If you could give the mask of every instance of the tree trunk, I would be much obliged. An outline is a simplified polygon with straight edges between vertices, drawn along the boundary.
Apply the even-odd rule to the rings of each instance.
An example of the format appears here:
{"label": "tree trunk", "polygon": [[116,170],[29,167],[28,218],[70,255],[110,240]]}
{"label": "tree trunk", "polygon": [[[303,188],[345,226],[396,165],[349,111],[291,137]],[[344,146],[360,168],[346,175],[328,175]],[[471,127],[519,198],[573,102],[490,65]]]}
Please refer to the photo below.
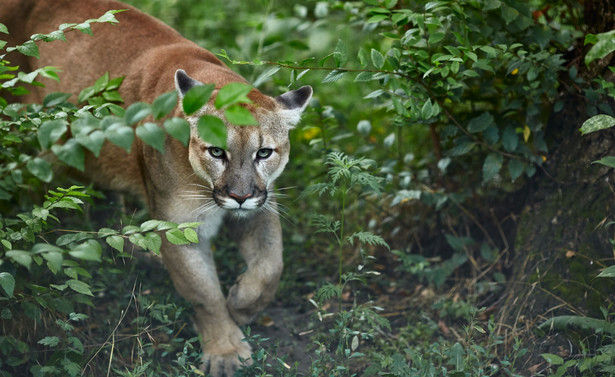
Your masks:
{"label": "tree trunk", "polygon": [[[614,279],[595,277],[601,269],[613,263],[613,236],[615,225],[608,226],[615,218],[613,209],[615,204],[615,170],[592,162],[609,155],[615,155],[615,129],[605,130],[582,136],[578,130],[587,118],[584,100],[568,94],[563,111],[552,115],[547,130],[553,140],[549,159],[545,164],[544,170],[534,181],[534,190],[519,218],[514,245],[514,261],[509,282],[503,303],[500,307],[499,321],[509,336],[536,337],[532,343],[538,348],[529,352],[533,357],[528,360],[527,368],[540,362],[539,355],[544,352],[562,353],[558,346],[563,337],[558,335],[536,336],[534,330],[544,321],[556,315],[584,315],[603,318],[599,307],[607,307],[615,301]],[[566,340],[565,349],[571,348]]]}

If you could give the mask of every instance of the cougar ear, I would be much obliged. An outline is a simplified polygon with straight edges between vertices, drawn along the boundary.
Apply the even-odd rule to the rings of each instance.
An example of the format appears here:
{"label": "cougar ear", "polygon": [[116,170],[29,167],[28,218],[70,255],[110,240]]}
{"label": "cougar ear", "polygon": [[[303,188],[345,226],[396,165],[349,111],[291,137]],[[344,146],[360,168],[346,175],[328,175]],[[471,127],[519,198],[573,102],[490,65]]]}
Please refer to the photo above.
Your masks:
{"label": "cougar ear", "polygon": [[176,89],[180,97],[183,98],[188,90],[195,86],[199,85],[203,85],[202,83],[192,78],[182,69],[178,69],[175,74],[175,83]]}
{"label": "cougar ear", "polygon": [[291,110],[296,110],[300,113],[304,111],[308,104],[312,96],[313,92],[312,88],[309,86],[304,86],[296,90],[287,92],[281,95],[276,97],[277,102],[283,105],[286,109]]}

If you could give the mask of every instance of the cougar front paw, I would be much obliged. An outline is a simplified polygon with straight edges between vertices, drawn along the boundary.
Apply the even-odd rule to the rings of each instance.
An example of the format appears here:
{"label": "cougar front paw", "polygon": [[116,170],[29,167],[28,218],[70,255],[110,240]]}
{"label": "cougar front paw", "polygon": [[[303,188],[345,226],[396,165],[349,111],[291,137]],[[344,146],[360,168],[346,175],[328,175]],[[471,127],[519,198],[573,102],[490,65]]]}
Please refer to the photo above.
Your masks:
{"label": "cougar front paw", "polygon": [[238,324],[242,325],[250,323],[254,318],[266,305],[269,301],[260,293],[262,292],[254,287],[247,288],[245,285],[235,284],[229,291],[227,299],[227,307],[232,317]]}
{"label": "cougar front paw", "polygon": [[203,363],[201,368],[205,373],[205,375],[215,377],[232,377],[237,370],[244,366],[252,364],[251,355],[251,350],[250,346],[244,343],[241,348],[233,352],[222,354],[209,353],[206,349],[202,359]]}

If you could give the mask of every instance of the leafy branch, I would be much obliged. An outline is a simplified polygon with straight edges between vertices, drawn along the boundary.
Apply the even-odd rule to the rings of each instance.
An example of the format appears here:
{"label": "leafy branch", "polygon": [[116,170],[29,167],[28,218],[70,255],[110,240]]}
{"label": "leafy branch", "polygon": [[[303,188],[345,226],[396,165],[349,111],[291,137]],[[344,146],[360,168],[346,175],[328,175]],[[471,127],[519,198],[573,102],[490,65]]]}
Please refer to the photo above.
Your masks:
{"label": "leafy branch", "polygon": [[[20,45],[6,48],[6,53],[1,55],[0,56],[0,60],[2,60],[9,54],[13,52],[18,52],[24,55],[39,58],[39,50],[36,42],[42,41],[46,43],[59,40],[66,41],[65,34],[72,31],[80,31],[85,34],[92,35],[91,24],[96,23],[106,23],[115,24],[119,23],[114,15],[121,12],[126,11],[126,9],[122,10],[110,10],[97,19],[90,19],[78,24],[76,23],[68,23],[60,25],[58,29],[48,34],[42,34],[38,33],[31,36],[29,40]],[[9,32],[5,25],[0,24],[0,32],[7,33]]]}

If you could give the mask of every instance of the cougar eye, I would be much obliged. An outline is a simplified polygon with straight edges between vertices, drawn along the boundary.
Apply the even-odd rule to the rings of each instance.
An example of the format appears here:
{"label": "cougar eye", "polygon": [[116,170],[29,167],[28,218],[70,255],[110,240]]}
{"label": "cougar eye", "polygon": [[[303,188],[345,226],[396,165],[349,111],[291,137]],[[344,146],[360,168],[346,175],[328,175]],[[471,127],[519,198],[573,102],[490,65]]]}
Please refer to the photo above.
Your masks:
{"label": "cougar eye", "polygon": [[220,159],[220,158],[224,158],[225,153],[223,149],[218,147],[209,147],[208,150],[210,155],[215,158]]}
{"label": "cougar eye", "polygon": [[273,150],[269,148],[263,148],[258,150],[256,155],[258,159],[265,159],[271,156]]}

